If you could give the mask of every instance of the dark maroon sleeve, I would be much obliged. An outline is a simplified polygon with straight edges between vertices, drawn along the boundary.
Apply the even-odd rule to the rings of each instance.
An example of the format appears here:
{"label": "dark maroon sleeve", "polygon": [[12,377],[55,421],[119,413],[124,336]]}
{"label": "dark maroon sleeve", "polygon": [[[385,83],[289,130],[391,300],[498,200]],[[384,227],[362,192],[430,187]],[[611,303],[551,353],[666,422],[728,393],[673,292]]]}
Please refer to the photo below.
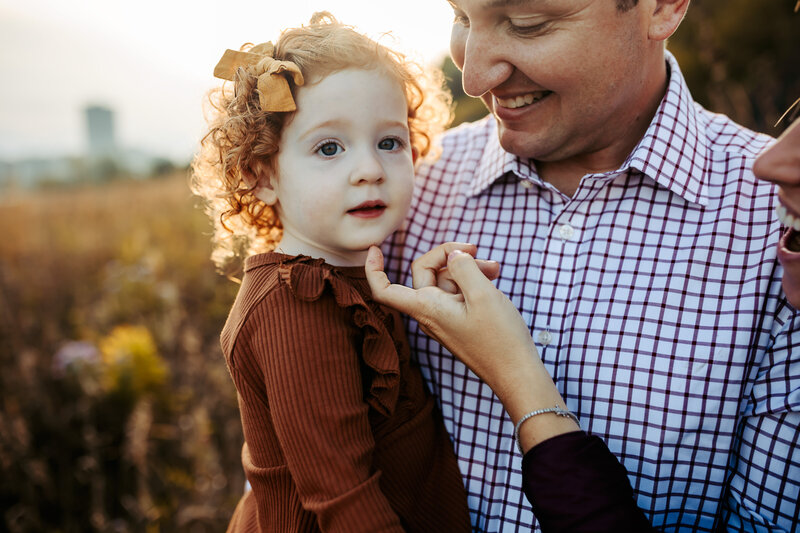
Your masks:
{"label": "dark maroon sleeve", "polygon": [[655,531],[635,502],[626,470],[609,450],[602,439],[589,435],[582,431],[576,431],[549,439],[530,449],[524,456],[522,465],[523,479],[523,489],[544,532],[602,532],[619,531],[632,532]]}

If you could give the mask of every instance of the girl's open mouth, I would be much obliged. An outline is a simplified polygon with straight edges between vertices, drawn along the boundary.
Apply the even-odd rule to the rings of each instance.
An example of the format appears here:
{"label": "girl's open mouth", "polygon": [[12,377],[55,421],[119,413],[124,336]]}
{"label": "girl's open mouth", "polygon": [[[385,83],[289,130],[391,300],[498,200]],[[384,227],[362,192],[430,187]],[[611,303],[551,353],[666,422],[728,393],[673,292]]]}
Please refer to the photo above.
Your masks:
{"label": "girl's open mouth", "polygon": [[347,211],[348,214],[361,218],[375,218],[380,216],[386,209],[386,205],[380,201],[367,201]]}

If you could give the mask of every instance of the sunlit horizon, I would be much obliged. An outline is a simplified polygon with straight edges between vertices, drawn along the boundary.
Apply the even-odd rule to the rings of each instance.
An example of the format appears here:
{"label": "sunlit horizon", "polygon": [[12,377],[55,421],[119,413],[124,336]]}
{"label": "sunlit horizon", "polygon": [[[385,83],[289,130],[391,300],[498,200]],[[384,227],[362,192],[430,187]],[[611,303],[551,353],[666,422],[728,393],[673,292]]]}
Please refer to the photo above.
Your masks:
{"label": "sunlit horizon", "polygon": [[139,2],[88,0],[79,3],[39,0],[13,4],[0,0],[0,68],[5,82],[0,87],[0,162],[33,157],[81,156],[87,149],[84,109],[93,104],[114,110],[116,144],[120,147],[166,157],[180,164],[189,160],[203,131],[202,96],[217,83],[210,72],[225,48],[237,48],[244,43],[275,40],[282,29],[307,23],[313,11],[327,10],[343,22],[425,63],[439,64],[447,52],[451,10],[444,0],[411,0],[398,4],[365,3],[352,0],[303,0],[271,9],[267,3],[236,0],[225,3],[143,0]]}

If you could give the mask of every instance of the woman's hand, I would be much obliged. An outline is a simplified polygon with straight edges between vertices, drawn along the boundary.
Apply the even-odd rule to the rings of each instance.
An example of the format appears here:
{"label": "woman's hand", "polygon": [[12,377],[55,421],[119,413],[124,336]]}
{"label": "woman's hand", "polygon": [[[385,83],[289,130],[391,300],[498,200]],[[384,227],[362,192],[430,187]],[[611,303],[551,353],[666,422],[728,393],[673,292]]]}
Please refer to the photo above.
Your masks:
{"label": "woman's hand", "polygon": [[[500,266],[493,262],[478,263],[472,256],[476,251],[473,245],[458,243],[446,243],[435,248],[412,263],[413,288],[390,283],[383,270],[383,256],[377,247],[370,248],[365,269],[375,300],[409,314],[419,322],[424,331],[442,344],[462,361],[491,388],[503,403],[512,420],[516,421],[531,410],[565,404],[539,357],[527,326],[511,301],[491,283],[489,278],[498,276]],[[523,425],[520,440],[525,451],[545,438],[579,429],[571,419],[549,415],[535,417]]]}
{"label": "woman's hand", "polygon": [[[370,249],[366,265],[366,272],[375,300],[395,308],[414,317],[426,333],[445,346],[493,388],[506,386],[505,381],[523,359],[529,359],[536,351],[527,326],[509,299],[496,289],[479,267],[472,255],[475,251],[474,246],[458,243],[446,243],[433,249],[412,263],[413,289],[390,283],[383,271],[383,256],[376,247]],[[492,262],[494,266],[486,265],[484,269],[495,275],[500,271],[496,263]],[[504,354],[503,358],[494,356],[500,349]]]}
{"label": "woman's hand", "polygon": [[[374,299],[408,314],[417,320],[424,331],[443,345],[463,362],[495,392],[514,422],[531,410],[566,405],[538,355],[527,325],[511,301],[490,282],[500,273],[497,262],[477,261],[471,256],[477,252],[474,245],[459,243],[446,243],[435,248],[412,263],[413,289],[390,282],[383,271],[383,256],[377,247],[370,248],[365,268]],[[550,437],[579,429],[572,420],[558,416],[546,415],[533,417],[523,425],[520,434],[521,447],[525,450]]]}

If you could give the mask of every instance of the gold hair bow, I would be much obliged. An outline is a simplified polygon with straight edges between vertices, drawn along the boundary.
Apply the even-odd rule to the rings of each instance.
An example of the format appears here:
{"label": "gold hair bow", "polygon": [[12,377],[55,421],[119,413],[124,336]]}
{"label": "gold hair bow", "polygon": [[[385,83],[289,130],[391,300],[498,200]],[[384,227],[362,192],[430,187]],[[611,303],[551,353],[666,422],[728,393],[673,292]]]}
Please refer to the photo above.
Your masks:
{"label": "gold hair bow", "polygon": [[297,65],[290,61],[281,61],[273,59],[273,46],[271,42],[256,45],[248,52],[238,51],[227,49],[214,69],[214,76],[226,80],[233,81],[235,73],[239,67],[246,67],[261,63],[264,68],[264,72],[258,76],[257,86],[259,93],[259,100],[262,110],[266,112],[281,112],[296,111],[296,106],[285,73],[291,75],[293,81],[296,86],[301,86],[305,83],[302,73]]}

